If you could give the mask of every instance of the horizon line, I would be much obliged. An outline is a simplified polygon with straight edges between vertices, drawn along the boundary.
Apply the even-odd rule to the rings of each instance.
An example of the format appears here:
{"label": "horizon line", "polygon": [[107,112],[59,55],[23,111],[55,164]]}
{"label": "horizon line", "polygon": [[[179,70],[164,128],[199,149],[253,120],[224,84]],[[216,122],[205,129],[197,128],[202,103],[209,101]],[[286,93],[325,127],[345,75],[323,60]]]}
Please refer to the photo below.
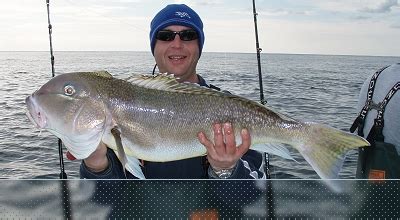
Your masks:
{"label": "horizon line", "polygon": [[[376,57],[399,57],[400,59],[400,55],[377,55],[355,54],[328,54],[320,53],[322,54],[314,53],[294,53],[272,52],[263,52],[265,53],[260,53],[263,54],[286,55],[308,55],[329,56],[355,56]],[[151,53],[150,51],[134,50],[55,50],[52,52],[140,52]],[[203,53],[220,53],[241,54],[255,54],[258,52],[238,52],[228,51],[230,52],[224,51],[203,51]],[[47,50],[0,50],[1,53],[8,52],[50,52]]]}

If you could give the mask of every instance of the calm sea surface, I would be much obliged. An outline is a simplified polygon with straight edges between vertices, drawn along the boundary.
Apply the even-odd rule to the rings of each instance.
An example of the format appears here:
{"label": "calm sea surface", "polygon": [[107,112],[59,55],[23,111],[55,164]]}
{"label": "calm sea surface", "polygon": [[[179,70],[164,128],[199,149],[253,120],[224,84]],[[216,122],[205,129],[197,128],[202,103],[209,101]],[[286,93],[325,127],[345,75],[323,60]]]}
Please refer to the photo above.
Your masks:
{"label": "calm sea surface", "polygon": [[[299,120],[317,122],[329,125],[347,131],[357,114],[355,107],[357,102],[359,89],[366,78],[379,68],[399,61],[400,57],[345,56],[315,55],[261,54],[264,93],[269,105],[279,111]],[[25,98],[51,78],[51,69],[49,52],[0,52],[0,178],[15,179],[42,178],[58,178],[59,170],[59,164],[57,144],[57,138],[45,130],[40,133],[26,117]],[[255,100],[259,100],[259,86],[256,54],[230,53],[203,53],[198,66],[198,72],[210,83],[236,94]],[[154,63],[152,56],[147,52],[55,52],[55,66],[56,74],[77,71],[107,70],[116,77],[123,77],[133,74],[151,73]],[[285,160],[276,156],[272,157],[273,173],[273,178],[318,178],[312,168],[294,151],[297,162]],[[354,178],[357,155],[355,151],[349,153],[340,175],[341,178]],[[69,178],[79,178],[79,161],[72,162],[65,159],[66,172]]]}

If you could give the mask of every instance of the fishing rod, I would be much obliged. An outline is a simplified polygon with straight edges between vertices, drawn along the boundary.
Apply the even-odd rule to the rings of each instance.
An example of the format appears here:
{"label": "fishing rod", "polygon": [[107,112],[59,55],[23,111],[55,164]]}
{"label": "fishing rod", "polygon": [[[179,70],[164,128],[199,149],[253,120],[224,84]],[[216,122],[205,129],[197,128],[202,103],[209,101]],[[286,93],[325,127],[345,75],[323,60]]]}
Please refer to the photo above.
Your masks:
{"label": "fishing rod", "polygon": [[[49,35],[50,51],[51,59],[52,77],[56,76],[55,75],[54,60],[53,50],[52,39],[52,26],[50,20],[50,5],[49,0],[46,0],[47,10],[48,25]],[[61,139],[58,139],[59,158],[60,160],[60,176],[59,174],[60,179],[67,179],[67,176],[65,172],[64,165],[62,147],[62,143]]]}
{"label": "fishing rod", "polygon": [[256,47],[257,57],[258,65],[259,87],[260,85],[260,101],[263,105],[267,103],[267,102],[264,97],[263,88],[262,76],[261,65],[261,59],[260,54],[262,50],[259,46],[258,32],[257,23],[257,18],[258,12],[257,14],[256,9],[255,0],[253,0],[253,9],[254,25],[255,29]]}
{"label": "fishing rod", "polygon": [[[261,65],[261,58],[260,54],[262,50],[259,45],[258,33],[257,22],[257,18],[258,12],[257,14],[256,9],[255,0],[252,0],[253,6],[253,14],[255,31],[256,45],[257,58],[258,66],[258,72],[260,91],[260,103],[264,106],[267,102],[264,97],[263,88],[262,76]],[[272,189],[272,181],[266,181],[267,187],[266,186],[267,192],[266,198],[267,210],[267,214],[268,218],[273,218],[274,214],[273,194]],[[269,165],[270,167],[270,159],[269,154],[265,153],[264,152],[265,171],[266,177],[267,179],[271,179]]]}
{"label": "fishing rod", "polygon": [[52,40],[52,26],[50,22],[50,13],[49,4],[49,0],[46,0],[47,10],[48,25],[49,35],[50,50],[51,60],[52,76],[53,77],[55,76],[54,59],[53,51]]}
{"label": "fishing rod", "polygon": [[[64,219],[72,219],[72,215],[70,199],[70,193],[67,181],[61,181],[61,183],[62,203],[64,215]],[[49,0],[46,0],[47,11],[48,25],[49,38],[50,48],[51,61],[52,77],[56,76],[55,75],[54,60],[53,50],[52,39],[52,26],[50,20],[50,4]],[[59,178],[63,180],[67,180],[67,175],[65,172],[63,157],[62,144],[63,146],[61,139],[58,139],[58,147],[60,166],[60,171]]]}

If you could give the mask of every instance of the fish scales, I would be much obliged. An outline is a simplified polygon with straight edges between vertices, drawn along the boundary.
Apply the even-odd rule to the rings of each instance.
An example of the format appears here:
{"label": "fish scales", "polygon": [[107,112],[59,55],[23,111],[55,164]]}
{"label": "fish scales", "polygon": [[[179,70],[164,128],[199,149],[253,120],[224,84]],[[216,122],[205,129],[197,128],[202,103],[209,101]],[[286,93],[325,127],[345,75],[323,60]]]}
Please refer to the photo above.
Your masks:
{"label": "fish scales", "polygon": [[[284,134],[288,127],[293,127],[279,118],[276,114],[251,102],[228,94],[209,93],[205,92],[201,93],[197,93],[170,91],[162,91],[154,89],[147,89],[140,87],[133,87],[129,92],[129,98],[118,103],[110,102],[109,108],[114,110],[112,114],[125,137],[136,147],[132,150],[136,152],[144,152],[139,158],[151,161],[166,161],[180,159],[206,154],[205,148],[197,141],[197,132],[204,131],[212,140],[213,136],[211,124],[218,122],[231,122],[236,128],[236,135],[239,139],[240,128],[247,128],[253,133],[252,137],[254,142],[261,142],[265,137],[265,133],[276,133],[283,137],[291,137]],[[161,152],[154,154],[148,154],[149,149]],[[168,149],[172,152],[169,154],[159,154],[163,151]],[[121,93],[127,94],[126,90],[117,90]],[[285,123],[286,126],[276,126],[274,125]],[[117,85],[121,80],[113,80]],[[117,100],[110,95],[111,100]],[[122,96],[115,93],[116,97]],[[175,147],[177,150],[170,149]]]}

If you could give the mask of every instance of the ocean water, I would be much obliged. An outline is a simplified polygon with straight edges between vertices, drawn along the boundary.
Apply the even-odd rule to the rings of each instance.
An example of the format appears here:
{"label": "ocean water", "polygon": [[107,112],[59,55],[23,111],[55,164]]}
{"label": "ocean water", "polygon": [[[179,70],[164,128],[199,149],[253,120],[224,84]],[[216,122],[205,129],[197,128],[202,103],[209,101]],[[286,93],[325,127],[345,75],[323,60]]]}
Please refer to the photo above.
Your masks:
{"label": "ocean water", "polygon": [[[399,61],[400,57],[348,56],[272,54],[262,54],[261,58],[264,90],[264,96],[271,107],[298,120],[318,122],[343,130],[348,130],[351,124],[357,115],[356,108],[359,89],[366,78],[379,68]],[[51,78],[50,52],[0,52],[0,178],[11,179],[25,179],[38,178],[53,179],[58,178],[59,170],[59,164],[57,138],[46,131],[39,132],[26,117],[25,98],[37,89]],[[198,67],[198,72],[210,83],[236,94],[254,100],[259,100],[260,94],[256,54],[242,53],[206,53],[202,54]],[[58,52],[54,53],[56,74],[77,71],[107,70],[116,77],[123,77],[133,74],[151,73],[154,65],[153,58],[149,52]],[[272,178],[317,178],[316,174],[308,164],[296,152],[292,152],[296,161],[289,161],[276,156],[272,156]],[[339,177],[349,179],[354,178],[357,156],[356,151],[349,153]],[[65,159],[65,169],[69,178],[79,178],[79,167],[80,161],[69,161]]]}

